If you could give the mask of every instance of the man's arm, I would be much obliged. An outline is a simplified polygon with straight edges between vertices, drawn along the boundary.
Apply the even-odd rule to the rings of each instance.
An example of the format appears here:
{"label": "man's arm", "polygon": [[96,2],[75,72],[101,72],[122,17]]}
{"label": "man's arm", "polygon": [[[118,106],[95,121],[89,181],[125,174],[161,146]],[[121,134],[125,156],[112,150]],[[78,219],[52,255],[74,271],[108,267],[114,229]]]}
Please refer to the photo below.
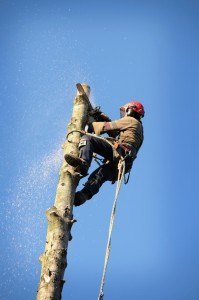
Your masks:
{"label": "man's arm", "polygon": [[[100,107],[96,107],[96,108],[92,110],[90,114],[89,114],[91,118],[91,123],[90,121],[88,125],[87,126],[87,132],[91,133],[95,132],[94,130],[93,123],[99,123],[104,122],[102,123],[111,122],[111,119],[104,113],[100,110]],[[111,131],[113,132],[107,132],[110,137],[115,137],[119,134],[116,132]],[[92,121],[94,118],[94,122]]]}
{"label": "man's arm", "polygon": [[127,118],[121,118],[121,119],[110,122],[93,122],[92,124],[95,134],[99,135],[103,133],[109,133],[107,134],[116,133],[118,134],[121,130],[124,130],[129,127],[129,119]]}

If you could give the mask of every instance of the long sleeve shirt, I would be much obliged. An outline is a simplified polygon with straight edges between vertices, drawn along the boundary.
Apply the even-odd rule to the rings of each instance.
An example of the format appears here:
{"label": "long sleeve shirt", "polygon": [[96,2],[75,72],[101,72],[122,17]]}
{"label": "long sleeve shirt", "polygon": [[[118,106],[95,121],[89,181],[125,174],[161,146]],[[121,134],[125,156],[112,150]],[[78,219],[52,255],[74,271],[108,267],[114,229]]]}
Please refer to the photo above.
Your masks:
{"label": "long sleeve shirt", "polygon": [[119,135],[118,141],[123,144],[127,143],[131,145],[138,151],[142,144],[144,138],[143,131],[143,126],[141,122],[134,118],[130,116],[126,116],[122,118],[111,122],[94,122],[92,123],[94,130],[95,134],[99,135],[105,133],[113,133],[118,132],[118,137]]}

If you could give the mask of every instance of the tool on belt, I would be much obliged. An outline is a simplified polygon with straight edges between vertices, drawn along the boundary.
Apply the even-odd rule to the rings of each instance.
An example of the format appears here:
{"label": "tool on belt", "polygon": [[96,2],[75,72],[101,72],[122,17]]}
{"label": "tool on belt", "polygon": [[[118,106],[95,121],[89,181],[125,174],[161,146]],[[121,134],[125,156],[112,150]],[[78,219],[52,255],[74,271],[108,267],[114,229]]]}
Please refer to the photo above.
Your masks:
{"label": "tool on belt", "polygon": [[123,149],[125,154],[125,157],[123,158],[131,157],[129,158],[135,159],[136,157],[137,151],[135,147],[133,145],[125,143],[121,143],[117,141],[115,141],[113,145],[113,146],[116,151],[120,151],[118,150]]}

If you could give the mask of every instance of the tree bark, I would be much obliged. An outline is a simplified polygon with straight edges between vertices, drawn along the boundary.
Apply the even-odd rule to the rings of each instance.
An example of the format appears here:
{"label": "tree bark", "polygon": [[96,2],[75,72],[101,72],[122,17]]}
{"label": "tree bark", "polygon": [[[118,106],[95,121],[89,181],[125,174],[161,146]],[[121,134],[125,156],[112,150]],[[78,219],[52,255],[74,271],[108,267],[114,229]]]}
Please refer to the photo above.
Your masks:
{"label": "tree bark", "polygon": [[[73,218],[73,204],[75,192],[79,181],[79,174],[75,172],[75,170],[64,161],[63,162],[60,172],[54,206],[47,210],[46,214],[48,222],[47,235],[46,239],[45,252],[41,255],[39,259],[42,265],[39,287],[37,293],[37,300],[57,300],[61,299],[62,290],[64,282],[64,273],[67,266],[67,256],[68,242],[72,238],[70,233],[72,225],[75,221]],[[77,92],[74,102],[72,117],[68,126],[68,132],[75,130],[83,130],[87,122],[89,112],[91,105],[84,95]],[[63,154],[72,153],[78,156],[78,145],[80,138],[80,133],[74,132],[69,137],[69,141],[66,141],[63,146]],[[83,85],[84,90],[89,97],[90,91],[90,87],[84,83]]]}

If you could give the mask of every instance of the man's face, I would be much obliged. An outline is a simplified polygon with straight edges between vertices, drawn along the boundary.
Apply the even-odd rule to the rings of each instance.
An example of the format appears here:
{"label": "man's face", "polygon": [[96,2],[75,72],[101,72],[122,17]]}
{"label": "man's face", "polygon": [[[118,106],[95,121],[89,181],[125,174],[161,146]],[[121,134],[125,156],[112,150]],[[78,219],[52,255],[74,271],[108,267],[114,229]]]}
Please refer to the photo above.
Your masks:
{"label": "man's face", "polygon": [[127,108],[129,107],[129,103],[125,104],[124,106],[120,107],[120,117],[122,118],[126,116]]}

